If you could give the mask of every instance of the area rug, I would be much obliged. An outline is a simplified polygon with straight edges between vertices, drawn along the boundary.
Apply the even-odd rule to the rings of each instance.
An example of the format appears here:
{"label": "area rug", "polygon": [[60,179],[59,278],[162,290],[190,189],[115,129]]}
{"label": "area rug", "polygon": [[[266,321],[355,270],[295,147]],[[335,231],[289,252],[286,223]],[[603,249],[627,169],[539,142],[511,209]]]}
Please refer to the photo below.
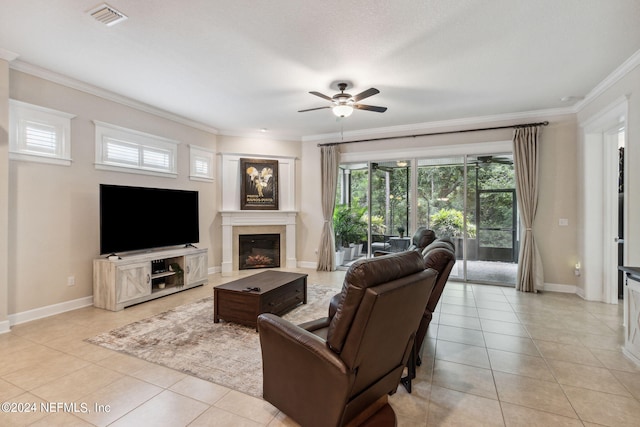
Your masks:
{"label": "area rug", "polygon": [[[213,323],[213,297],[208,297],[197,301],[180,306],[166,312],[135,322],[88,339],[88,342],[113,350],[127,354],[201,378],[256,397],[262,397],[262,359],[258,333],[252,328],[229,322]],[[339,292],[339,288],[310,284],[307,290],[307,304],[301,305],[282,317],[296,324],[326,316],[331,297]]]}

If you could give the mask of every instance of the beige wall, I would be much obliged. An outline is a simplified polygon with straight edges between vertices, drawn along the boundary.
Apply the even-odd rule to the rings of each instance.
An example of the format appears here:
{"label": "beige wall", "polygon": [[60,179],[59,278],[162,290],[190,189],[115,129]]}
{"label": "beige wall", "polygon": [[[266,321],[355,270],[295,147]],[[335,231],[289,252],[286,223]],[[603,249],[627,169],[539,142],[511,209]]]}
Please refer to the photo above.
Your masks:
{"label": "beige wall", "polygon": [[[216,151],[216,135],[73,89],[27,74],[12,70],[10,74],[10,98],[62,111],[76,115],[71,124],[71,149],[72,165],[68,167],[13,160],[9,162],[9,245],[8,270],[9,274],[8,311],[13,314],[85,297],[92,296],[92,260],[99,256],[99,183],[198,190],[200,194],[200,247],[209,248],[209,267],[214,266],[214,253],[211,235],[216,210],[216,183],[189,181],[189,143]],[[94,166],[95,129],[92,120],[97,120],[180,141],[178,156],[178,179],[96,170]],[[75,276],[75,286],[67,286],[68,276]]]}
{"label": "beige wall", "polygon": [[302,155],[301,150],[301,143],[298,141],[289,141],[277,140],[266,138],[255,138],[234,136],[222,135],[218,135],[218,153],[243,154],[289,157],[293,157],[300,159]]}
{"label": "beige wall", "polygon": [[[577,175],[576,126],[575,117],[550,119],[550,124],[543,129],[540,157],[539,184],[540,188],[537,215],[535,226],[535,234],[543,264],[545,284],[577,285],[577,279],[574,273],[575,264],[578,258],[577,234],[578,224],[577,195]],[[568,226],[558,226],[561,218],[568,219]]]}
{"label": "beige wall", "polygon": [[[573,114],[553,117],[540,117],[539,120],[549,120],[551,124],[543,129],[540,164],[540,190],[538,216],[535,225],[535,233],[543,261],[545,273],[545,284],[577,285],[573,270],[577,254],[576,166],[576,123]],[[320,238],[322,219],[320,196],[320,184],[316,177],[320,174],[320,151],[316,143],[305,142],[302,149],[302,168],[305,172],[302,178],[302,188],[300,232],[299,260],[317,261],[316,249]],[[462,144],[477,144],[512,140],[512,129],[503,130],[466,133],[359,143],[341,145],[341,153],[368,153],[385,154],[392,158],[396,153],[432,147],[440,152],[448,146]],[[491,126],[501,126],[520,123],[516,122],[503,121],[491,124]],[[560,218],[569,219],[569,226],[561,227],[557,224]],[[443,128],[431,131],[452,130]],[[488,127],[485,123],[477,127]]]}
{"label": "beige wall", "polygon": [[307,262],[314,264],[318,262],[316,251],[318,247],[322,230],[323,222],[323,218],[321,200],[321,161],[320,150],[315,143],[306,142],[302,144],[301,179],[301,184],[300,213],[298,221],[297,240],[297,251],[298,261]]}
{"label": "beige wall", "polygon": [[8,116],[9,82],[9,66],[7,61],[0,59],[0,332],[6,331],[9,327],[8,322],[8,305],[2,301],[8,301],[9,291],[8,267],[9,249],[9,181],[8,138],[9,120]]}

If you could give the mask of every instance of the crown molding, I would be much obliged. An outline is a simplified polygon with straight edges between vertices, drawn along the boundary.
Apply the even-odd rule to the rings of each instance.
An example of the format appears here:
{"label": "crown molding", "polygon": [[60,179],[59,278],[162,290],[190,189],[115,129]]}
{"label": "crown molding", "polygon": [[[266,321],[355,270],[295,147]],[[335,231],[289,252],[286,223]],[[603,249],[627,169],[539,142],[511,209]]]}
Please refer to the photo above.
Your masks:
{"label": "crown molding", "polygon": [[587,105],[598,97],[633,70],[640,65],[640,50],[638,50],[626,60],[588,93],[583,100],[576,105],[576,112],[580,111]]}
{"label": "crown molding", "polygon": [[284,134],[273,133],[269,131],[265,133],[260,131],[245,131],[223,130],[219,130],[217,135],[223,136],[243,138],[253,139],[268,140],[280,141],[301,142],[303,138]]}
{"label": "crown molding", "polygon": [[339,142],[359,139],[392,137],[399,136],[411,136],[415,134],[434,132],[449,128],[457,129],[492,125],[498,122],[514,122],[526,120],[542,120],[564,115],[575,114],[577,109],[573,106],[571,107],[502,114],[455,119],[396,126],[349,131],[342,134],[338,132],[327,134],[314,135],[303,137],[303,142]]}
{"label": "crown molding", "polygon": [[349,131],[342,133],[338,132],[304,136],[300,138],[287,135],[280,135],[274,134],[266,135],[258,132],[246,131],[219,130],[206,125],[109,91],[51,71],[17,59],[19,55],[13,52],[0,48],[0,58],[10,62],[10,68],[66,86],[170,120],[217,135],[285,141],[308,142],[313,142],[317,143],[343,141],[368,138],[379,138],[387,136],[401,136],[440,130],[444,128],[462,128],[474,126],[482,126],[498,122],[509,121],[533,120],[577,113],[634,69],[640,65],[640,50],[637,51],[590,91],[582,100],[570,107],[464,118],[404,125]]}
{"label": "crown molding", "polygon": [[12,62],[13,61],[19,57],[19,54],[13,52],[2,48],[0,46],[0,59],[5,60],[8,62]]}
{"label": "crown molding", "polygon": [[18,60],[10,63],[10,68],[14,70],[22,72],[68,87],[114,102],[176,122],[194,128],[218,135],[218,130],[202,123],[194,121],[135,100],[78,80],[67,76],[62,75],[23,61]]}

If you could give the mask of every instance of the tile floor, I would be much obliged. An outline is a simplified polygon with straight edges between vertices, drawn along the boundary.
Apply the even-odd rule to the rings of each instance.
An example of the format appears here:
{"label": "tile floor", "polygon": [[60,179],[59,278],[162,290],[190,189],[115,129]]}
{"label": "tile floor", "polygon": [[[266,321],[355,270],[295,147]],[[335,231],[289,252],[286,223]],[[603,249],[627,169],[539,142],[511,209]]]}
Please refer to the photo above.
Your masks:
{"label": "tile floor", "polygon": [[[389,399],[397,414],[399,426],[495,425],[500,426],[606,426],[640,425],[640,369],[622,355],[620,348],[623,341],[622,306],[583,301],[575,295],[553,293],[523,294],[510,288],[449,282],[429,330],[423,353],[423,363],[409,395],[402,387]],[[38,410],[28,413],[0,413],[0,426],[11,426],[290,426],[297,425],[265,401],[160,366],[85,343],[85,338],[212,294],[213,286],[238,277],[224,278],[212,275],[209,285],[183,292],[114,313],[89,307],[15,326],[9,333],[0,335],[0,402],[13,402],[13,408],[29,409],[35,403]],[[321,273],[309,270],[298,270],[310,274],[309,283],[318,286],[339,286],[345,272]],[[49,411],[41,411],[40,402],[49,402]]]}

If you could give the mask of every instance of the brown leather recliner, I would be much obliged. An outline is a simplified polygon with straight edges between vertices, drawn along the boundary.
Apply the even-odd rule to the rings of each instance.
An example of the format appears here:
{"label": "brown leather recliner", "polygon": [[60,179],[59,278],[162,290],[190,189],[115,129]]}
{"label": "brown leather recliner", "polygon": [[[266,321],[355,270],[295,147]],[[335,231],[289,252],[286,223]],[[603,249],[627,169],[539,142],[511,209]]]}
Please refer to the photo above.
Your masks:
{"label": "brown leather recliner", "polygon": [[[435,232],[425,227],[419,227],[416,231],[412,237],[411,244],[406,250],[410,250],[421,251],[436,239]],[[374,256],[379,256],[394,253],[389,251],[378,250],[374,252]]]}
{"label": "brown leather recliner", "polygon": [[[447,239],[436,239],[435,231],[425,228],[427,227],[419,227],[414,234],[413,239],[413,243],[408,250],[420,251],[423,255],[423,259],[427,254],[426,248],[431,245],[437,242],[446,242],[444,243],[438,243],[438,245],[434,245],[432,248],[440,247],[444,244],[447,249],[449,244],[455,253],[455,249],[452,243]],[[331,300],[329,308],[329,318],[333,317],[337,308],[338,300],[340,294],[336,294]],[[380,256],[392,254],[395,252],[376,251],[373,256]],[[433,267],[440,275],[441,271],[437,268]],[[450,267],[447,273],[447,278],[449,273],[451,269]],[[442,288],[445,286],[442,283]],[[444,280],[445,283],[447,279]],[[435,302],[437,303],[437,298]]]}
{"label": "brown leather recliner", "polygon": [[412,353],[407,365],[407,375],[401,379],[402,385],[406,388],[408,392],[411,392],[411,381],[416,375],[416,367],[421,364],[421,351],[424,340],[435,309],[438,303],[456,260],[455,253],[455,248],[452,242],[446,238],[435,240],[422,251],[425,268],[436,270],[438,274],[435,286],[431,293],[423,314],[414,343],[414,352]]}
{"label": "brown leather recliner", "polygon": [[263,397],[301,425],[326,427],[345,425],[374,404],[395,391],[414,344],[415,335],[437,275],[434,270],[424,268],[424,260],[419,252],[413,251],[356,261],[346,273],[335,315],[297,326],[272,314],[260,314],[258,322],[263,361]]}
{"label": "brown leather recliner", "polygon": [[449,240],[445,238],[435,240],[422,251],[424,262],[424,267],[433,269],[437,271],[438,275],[436,283],[428,301],[416,336],[416,347],[419,355],[429,325],[433,316],[435,310],[456,260],[454,243]]}

